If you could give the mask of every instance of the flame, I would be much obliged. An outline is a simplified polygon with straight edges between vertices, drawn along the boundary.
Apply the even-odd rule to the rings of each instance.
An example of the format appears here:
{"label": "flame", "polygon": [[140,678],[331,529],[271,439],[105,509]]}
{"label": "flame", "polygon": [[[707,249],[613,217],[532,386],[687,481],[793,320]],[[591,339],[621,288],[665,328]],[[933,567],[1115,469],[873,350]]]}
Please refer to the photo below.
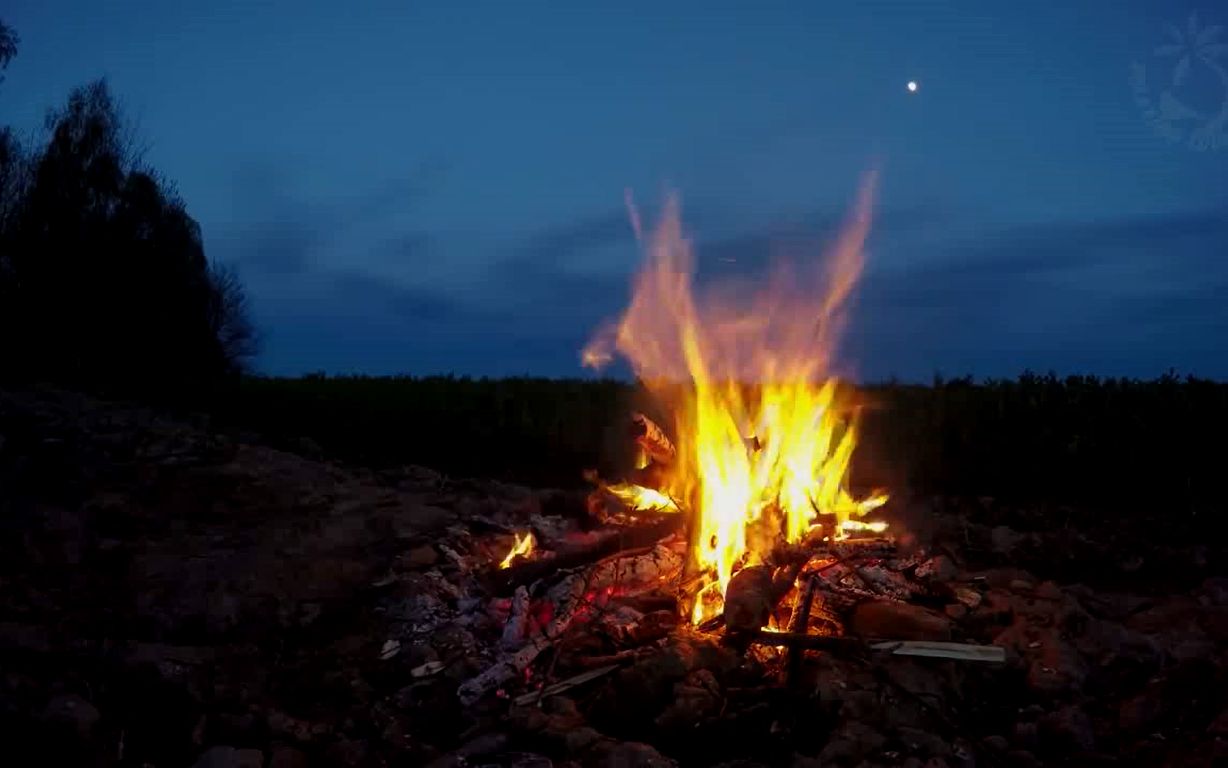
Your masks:
{"label": "flame", "polygon": [[812,276],[800,275],[787,264],[780,264],[765,287],[719,285],[698,298],[692,290],[694,258],[690,242],[683,234],[677,198],[670,196],[659,224],[646,243],[646,261],[635,281],[631,302],[619,321],[602,329],[581,354],[587,365],[605,364],[618,352],[630,361],[640,380],[672,413],[677,456],[667,478],[666,496],[682,502],[696,516],[691,525],[691,572],[704,576],[691,616],[697,624],[721,612],[728,582],[737,569],[761,561],[776,540],[799,541],[825,516],[834,517],[833,536],[841,538],[861,523],[857,519],[887,501],[883,494],[856,501],[847,488],[847,473],[856,442],[855,415],[831,373],[832,357],[843,320],[843,309],[861,271],[875,181],[873,173],[863,183],[851,216],[833,245],[823,269]]}
{"label": "flame", "polygon": [[530,557],[534,552],[536,545],[535,539],[531,531],[526,531],[523,536],[517,532],[515,535],[515,541],[511,550],[499,566],[500,569],[506,569],[511,567],[516,556]]}
{"label": "flame", "polygon": [[630,483],[619,483],[606,486],[606,490],[622,501],[630,509],[637,511],[678,512],[678,508],[674,501],[666,495],[657,490]]}

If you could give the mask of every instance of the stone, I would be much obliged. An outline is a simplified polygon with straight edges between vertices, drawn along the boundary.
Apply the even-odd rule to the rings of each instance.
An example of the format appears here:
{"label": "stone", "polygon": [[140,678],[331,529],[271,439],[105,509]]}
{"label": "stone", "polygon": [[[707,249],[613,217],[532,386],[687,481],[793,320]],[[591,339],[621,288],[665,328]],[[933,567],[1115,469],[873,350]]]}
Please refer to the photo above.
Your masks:
{"label": "stone", "polygon": [[1040,599],[1057,601],[1062,600],[1064,596],[1060,587],[1054,581],[1044,581],[1037,586],[1034,592],[1035,596]]}
{"label": "stone", "polygon": [[991,541],[991,545],[994,551],[999,554],[1009,554],[1024,540],[1025,536],[1004,525],[1000,525],[993,528],[990,533]]}
{"label": "stone", "polygon": [[1007,764],[1013,768],[1038,768],[1044,764],[1031,752],[1026,750],[1013,750],[1006,754]]}
{"label": "stone", "polygon": [[865,637],[874,638],[925,641],[947,641],[951,639],[951,623],[949,618],[925,608],[905,603],[882,601],[873,601],[859,604],[853,611],[849,624],[852,633]]}
{"label": "stone", "polygon": [[228,746],[214,746],[205,751],[194,764],[192,768],[262,768],[264,763],[263,754],[260,750],[250,749],[238,749]]}
{"label": "stone", "polygon": [[314,734],[311,724],[303,720],[292,717],[280,711],[271,711],[266,718],[266,724],[270,732],[275,735],[303,742],[311,740]]}
{"label": "stone", "polygon": [[48,703],[43,714],[43,720],[57,730],[65,730],[79,738],[87,740],[91,738],[94,730],[100,718],[100,713],[90,702],[75,694],[54,696]]}
{"label": "stone", "polygon": [[306,754],[299,750],[288,746],[278,746],[272,750],[268,766],[268,768],[307,768],[308,764],[308,760]]}
{"label": "stone", "polygon": [[1068,705],[1042,718],[1038,725],[1040,734],[1045,738],[1047,745],[1056,744],[1063,745],[1069,750],[1087,752],[1094,747],[1095,739],[1091,720],[1079,707]]}
{"label": "stone", "polygon": [[659,753],[656,749],[647,744],[636,742],[614,742],[603,745],[597,760],[590,764],[602,768],[675,768],[677,764]]}
{"label": "stone", "polygon": [[1224,607],[1228,607],[1228,577],[1209,577],[1201,584],[1202,601],[1214,606]]}
{"label": "stone", "polygon": [[826,765],[845,763],[856,763],[868,755],[881,749],[886,742],[886,737],[873,728],[863,723],[855,721],[846,721],[836,730],[831,739],[818,756],[821,764]]}
{"label": "stone", "polygon": [[910,727],[901,727],[896,730],[900,740],[909,750],[928,757],[945,757],[950,755],[952,751],[950,746],[941,738],[931,731]]}
{"label": "stone", "polygon": [[727,588],[724,609],[725,625],[730,632],[743,632],[754,631],[767,625],[774,604],[772,570],[766,566],[752,566],[741,570],[732,577]]}
{"label": "stone", "polygon": [[985,737],[982,741],[983,746],[990,751],[997,753],[1004,753],[1009,750],[1009,743],[1007,739],[1000,735],[995,734]]}
{"label": "stone", "polygon": [[685,679],[674,686],[674,699],[656,719],[657,726],[666,730],[692,728],[703,719],[719,711],[722,703],[719,684],[712,673],[706,669],[699,669],[689,674]]}
{"label": "stone", "polygon": [[432,545],[421,545],[410,550],[403,556],[403,564],[408,569],[420,569],[429,567],[434,565],[438,562],[439,556],[438,552]]}
{"label": "stone", "polygon": [[1118,728],[1128,733],[1149,732],[1156,723],[1165,715],[1169,707],[1160,685],[1150,685],[1143,692],[1121,703],[1118,714]]}
{"label": "stone", "polygon": [[948,555],[940,554],[924,562],[916,568],[916,573],[918,577],[936,582],[947,582],[956,578],[959,573],[959,569]]}
{"label": "stone", "polygon": [[563,747],[568,754],[576,754],[589,749],[601,739],[601,734],[591,727],[582,726],[568,730],[563,740]]}

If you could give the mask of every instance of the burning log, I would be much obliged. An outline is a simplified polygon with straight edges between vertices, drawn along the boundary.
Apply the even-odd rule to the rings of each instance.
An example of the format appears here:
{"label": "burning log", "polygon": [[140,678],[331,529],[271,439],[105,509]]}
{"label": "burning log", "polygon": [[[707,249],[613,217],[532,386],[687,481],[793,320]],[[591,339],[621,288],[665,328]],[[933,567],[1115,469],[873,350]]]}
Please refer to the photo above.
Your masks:
{"label": "burning log", "polygon": [[[810,614],[819,579],[818,575],[812,575],[807,579],[805,588],[795,604],[788,626],[788,633],[793,634],[807,634]],[[786,666],[786,681],[792,685],[797,679],[800,672],[803,653],[801,646],[792,646],[789,653]]]}
{"label": "burning log", "polygon": [[770,617],[777,604],[792,587],[803,564],[797,564],[775,571],[769,566],[750,566],[739,571],[731,578],[725,594],[724,615],[727,632],[736,634],[756,631],[767,625]]}
{"label": "burning log", "polygon": [[676,450],[673,444],[658,425],[642,413],[633,413],[632,418],[632,434],[639,446],[649,458],[660,464],[667,465],[672,463],[676,455]]}
{"label": "burning log", "polygon": [[777,632],[760,629],[748,637],[749,642],[756,645],[763,645],[811,650],[845,650],[864,647],[865,643],[857,638],[843,637],[835,637],[787,632]]}
{"label": "burning log", "polygon": [[682,515],[670,515],[648,524],[623,527],[609,531],[592,542],[570,549],[559,550],[553,558],[515,562],[510,567],[493,572],[489,579],[489,587],[497,594],[509,594],[516,586],[528,585],[538,580],[566,570],[592,564],[602,559],[628,551],[652,546],[671,535],[681,530],[686,521]]}

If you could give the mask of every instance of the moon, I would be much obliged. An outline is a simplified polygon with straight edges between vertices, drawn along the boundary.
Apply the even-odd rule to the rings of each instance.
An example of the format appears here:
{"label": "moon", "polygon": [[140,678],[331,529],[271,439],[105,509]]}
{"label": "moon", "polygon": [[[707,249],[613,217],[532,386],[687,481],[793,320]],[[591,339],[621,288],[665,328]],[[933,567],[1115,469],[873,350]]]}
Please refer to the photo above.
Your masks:
{"label": "moon", "polygon": [[918,83],[914,80],[908,81],[906,86],[907,90],[911,93],[917,92],[918,88]]}

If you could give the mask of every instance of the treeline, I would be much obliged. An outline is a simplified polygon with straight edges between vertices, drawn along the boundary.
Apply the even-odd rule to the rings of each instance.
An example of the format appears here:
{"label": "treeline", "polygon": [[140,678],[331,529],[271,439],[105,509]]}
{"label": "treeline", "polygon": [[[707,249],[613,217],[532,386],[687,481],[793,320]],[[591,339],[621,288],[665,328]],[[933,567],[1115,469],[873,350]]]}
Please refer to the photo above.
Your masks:
{"label": "treeline", "polygon": [[[1228,384],[1173,376],[1149,381],[1025,375],[1015,380],[938,380],[926,386],[892,384],[866,387],[860,445],[854,460],[854,482],[940,494],[989,495],[1021,501],[1065,502],[1184,515],[1223,509],[1221,478],[1228,463]],[[298,379],[246,378],[221,413],[227,421],[254,430],[295,450],[314,444],[327,456],[374,466],[419,463],[459,475],[490,476],[532,484],[581,485],[585,468],[618,466],[629,409],[645,406],[640,391],[624,382],[538,379],[381,378],[315,376]]]}
{"label": "treeline", "polygon": [[[0,129],[0,380],[53,383],[70,387],[125,394],[178,392],[206,386],[238,373],[252,353],[254,337],[247,315],[243,290],[234,274],[207,261],[198,224],[191,218],[171,185],[141,160],[105,80],[74,89],[63,106],[48,113],[44,137],[25,147],[11,128]],[[0,65],[16,53],[16,37],[0,23]]]}

